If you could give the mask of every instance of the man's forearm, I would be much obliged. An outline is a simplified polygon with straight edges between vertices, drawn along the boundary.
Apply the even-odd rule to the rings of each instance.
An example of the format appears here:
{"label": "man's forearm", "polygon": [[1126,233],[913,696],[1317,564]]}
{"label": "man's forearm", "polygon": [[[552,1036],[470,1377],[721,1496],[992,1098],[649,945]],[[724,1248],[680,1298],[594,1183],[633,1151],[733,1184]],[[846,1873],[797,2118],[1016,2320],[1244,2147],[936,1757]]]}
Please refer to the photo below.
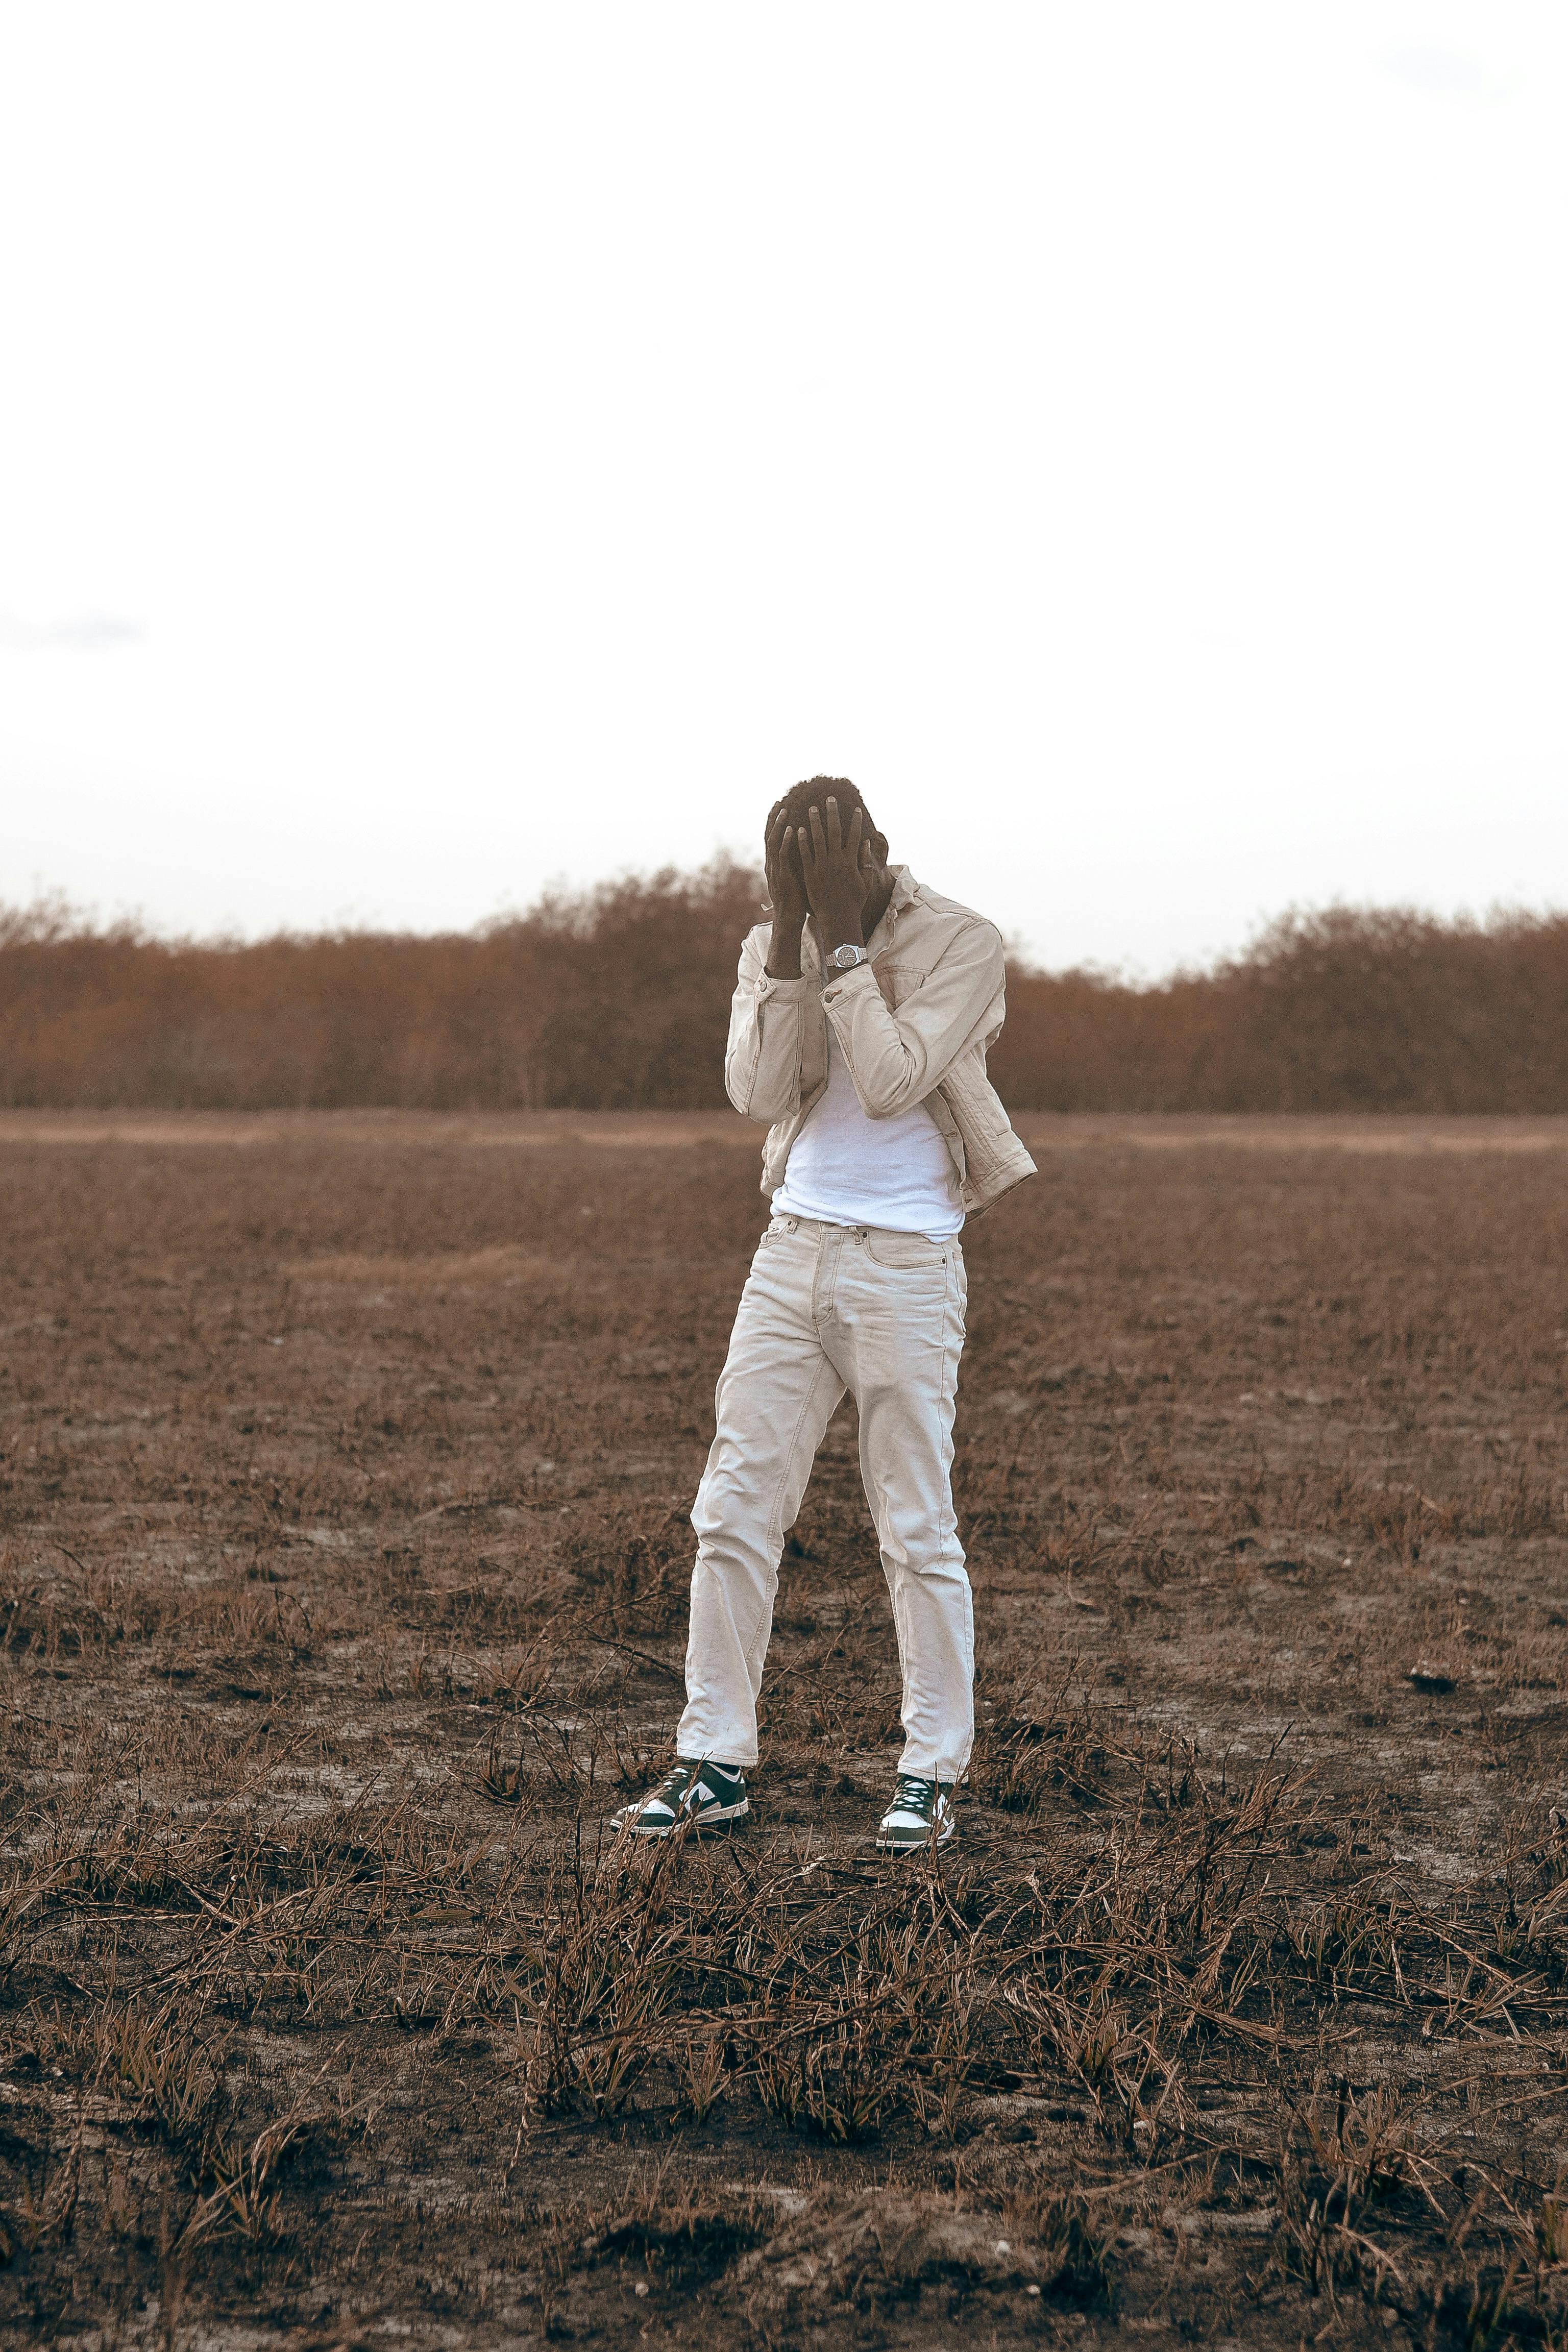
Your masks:
{"label": "man's forearm", "polygon": [[929,1096],[974,1034],[1000,1022],[1005,971],[1002,938],[992,925],[976,922],[943,954],[923,982],[896,1011],[885,1002],[873,973],[864,965],[828,982],[822,1000],[862,1107],[872,1118],[889,1117]]}
{"label": "man's forearm", "polygon": [[770,978],[796,981],[802,977],[802,940],[803,923],[796,923],[792,929],[787,925],[783,927],[775,920],[772,929],[765,969]]}

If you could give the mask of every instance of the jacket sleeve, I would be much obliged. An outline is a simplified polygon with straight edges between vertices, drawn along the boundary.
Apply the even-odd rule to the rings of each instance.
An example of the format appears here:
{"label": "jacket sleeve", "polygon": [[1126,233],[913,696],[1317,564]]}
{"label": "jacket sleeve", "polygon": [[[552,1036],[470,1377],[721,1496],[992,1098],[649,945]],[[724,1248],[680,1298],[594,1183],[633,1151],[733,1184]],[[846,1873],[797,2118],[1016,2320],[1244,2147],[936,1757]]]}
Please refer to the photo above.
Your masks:
{"label": "jacket sleeve", "polygon": [[733,1108],[743,1116],[770,1124],[791,1114],[799,1104],[802,1024],[809,986],[807,981],[770,978],[756,932],[749,934],[742,948],[731,1008],[725,1063],[726,1091]]}
{"label": "jacket sleeve", "polygon": [[887,1005],[870,965],[860,965],[826,986],[822,1002],[851,1074],[862,1108],[872,1119],[891,1117],[930,1096],[963,1048],[999,1017],[993,1011],[1005,987],[1005,952],[1001,934],[992,924],[977,921],[964,929],[923,981],[896,1010]]}

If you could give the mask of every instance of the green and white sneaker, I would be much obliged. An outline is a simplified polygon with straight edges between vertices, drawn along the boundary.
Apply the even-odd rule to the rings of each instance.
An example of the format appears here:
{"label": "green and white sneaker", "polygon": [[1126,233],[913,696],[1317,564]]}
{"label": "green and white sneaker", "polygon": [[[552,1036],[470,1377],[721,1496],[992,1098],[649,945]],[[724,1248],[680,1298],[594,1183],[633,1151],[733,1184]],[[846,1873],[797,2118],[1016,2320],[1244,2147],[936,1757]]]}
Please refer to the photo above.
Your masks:
{"label": "green and white sneaker", "polygon": [[678,1759],[673,1768],[653,1790],[611,1816],[612,1829],[650,1838],[667,1838],[689,1824],[692,1835],[748,1815],[749,1807],[744,1779],[741,1771],[708,1760]]}
{"label": "green and white sneaker", "polygon": [[879,1824],[876,1845],[879,1852],[910,1853],[946,1843],[954,1834],[954,1784],[902,1773],[898,1778],[893,1802]]}

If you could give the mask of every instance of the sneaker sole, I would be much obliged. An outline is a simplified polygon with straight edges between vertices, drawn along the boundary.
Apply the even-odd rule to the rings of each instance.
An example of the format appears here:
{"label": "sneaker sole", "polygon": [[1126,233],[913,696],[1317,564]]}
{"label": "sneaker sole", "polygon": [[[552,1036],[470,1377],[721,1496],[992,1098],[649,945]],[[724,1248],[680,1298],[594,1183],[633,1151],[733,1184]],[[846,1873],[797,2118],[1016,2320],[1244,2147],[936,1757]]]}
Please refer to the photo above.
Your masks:
{"label": "sneaker sole", "polygon": [[[883,1853],[906,1853],[925,1852],[931,1846],[933,1840],[929,1834],[918,1839],[884,1838],[879,1833],[875,1842],[875,1850]],[[950,1842],[955,1834],[955,1825],[950,1818],[935,1834],[934,1843],[940,1847]]]}
{"label": "sneaker sole", "polygon": [[689,1826],[689,1834],[700,1837],[710,1827],[721,1826],[749,1814],[749,1800],[742,1800],[739,1804],[722,1808],[707,1808],[700,1814],[662,1826],[646,1825],[634,1819],[617,1825],[622,1831],[634,1835],[655,1840],[668,1839]]}

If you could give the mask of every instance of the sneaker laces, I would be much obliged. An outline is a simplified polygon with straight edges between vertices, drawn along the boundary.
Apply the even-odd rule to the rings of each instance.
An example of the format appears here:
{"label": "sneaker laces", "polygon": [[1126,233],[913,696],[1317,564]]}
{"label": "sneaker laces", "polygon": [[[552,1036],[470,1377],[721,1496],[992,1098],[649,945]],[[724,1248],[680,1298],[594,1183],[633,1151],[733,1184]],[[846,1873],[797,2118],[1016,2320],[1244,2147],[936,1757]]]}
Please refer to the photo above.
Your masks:
{"label": "sneaker laces", "polygon": [[[720,1769],[712,1766],[705,1759],[679,1759],[642,1802],[646,1804],[657,1799],[668,1802],[672,1811],[679,1811],[683,1801],[691,1795],[705,1774],[710,1774]],[[733,1774],[726,1774],[725,1778],[734,1778]]]}
{"label": "sneaker laces", "polygon": [[933,1801],[938,1784],[934,1779],[900,1773],[897,1781],[894,1799],[894,1809],[907,1805],[922,1811],[929,1802]]}

